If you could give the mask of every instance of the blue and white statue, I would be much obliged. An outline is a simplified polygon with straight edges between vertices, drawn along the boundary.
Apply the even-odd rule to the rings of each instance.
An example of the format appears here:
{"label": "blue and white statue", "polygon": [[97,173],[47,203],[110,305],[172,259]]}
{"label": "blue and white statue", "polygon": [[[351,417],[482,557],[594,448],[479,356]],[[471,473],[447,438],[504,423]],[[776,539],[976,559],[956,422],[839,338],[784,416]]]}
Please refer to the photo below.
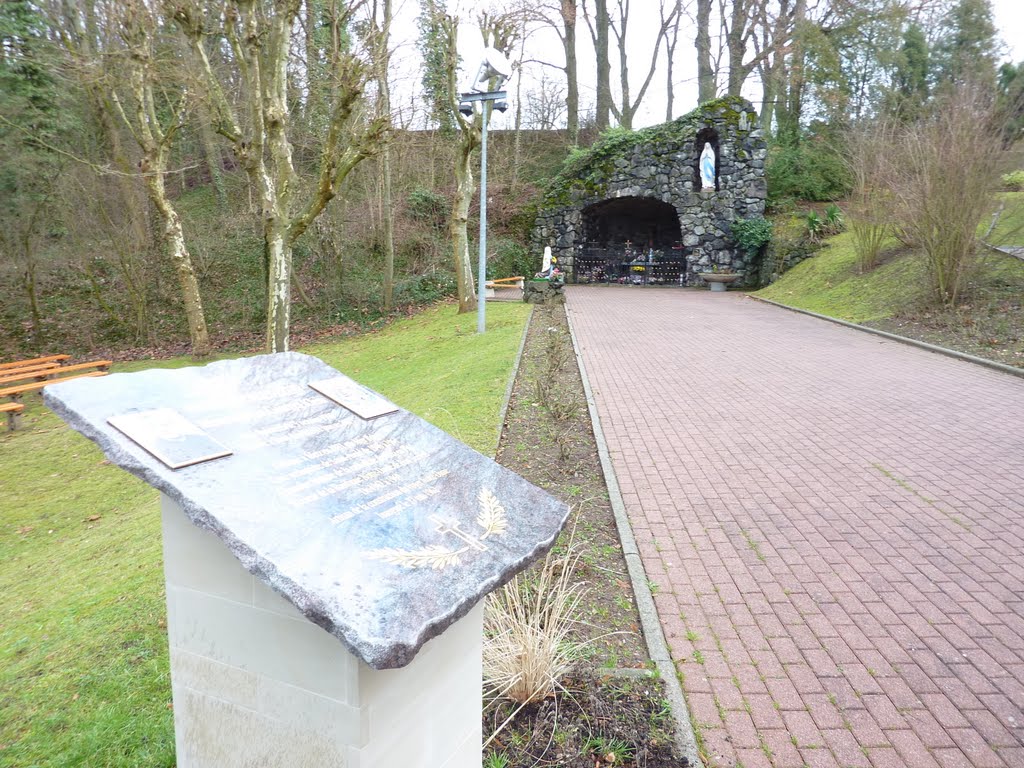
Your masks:
{"label": "blue and white statue", "polygon": [[709,142],[705,142],[703,150],[700,157],[700,171],[701,175],[702,189],[715,189],[715,167],[716,159],[714,150]]}

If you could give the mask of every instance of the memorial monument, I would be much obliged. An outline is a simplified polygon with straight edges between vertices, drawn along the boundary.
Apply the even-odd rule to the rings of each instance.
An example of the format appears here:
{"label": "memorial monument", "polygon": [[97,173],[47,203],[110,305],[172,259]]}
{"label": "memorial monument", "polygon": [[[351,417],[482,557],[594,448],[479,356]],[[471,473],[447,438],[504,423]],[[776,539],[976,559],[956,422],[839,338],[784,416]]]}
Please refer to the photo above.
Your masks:
{"label": "memorial monument", "polygon": [[478,768],[481,763],[481,676],[482,598],[549,550],[567,518],[567,506],[458,441],[307,355],[282,353],[174,370],[153,370],[57,384],[45,389],[46,404],[99,446],[112,462],[161,490],[177,764],[179,768],[342,766],[349,768]]}

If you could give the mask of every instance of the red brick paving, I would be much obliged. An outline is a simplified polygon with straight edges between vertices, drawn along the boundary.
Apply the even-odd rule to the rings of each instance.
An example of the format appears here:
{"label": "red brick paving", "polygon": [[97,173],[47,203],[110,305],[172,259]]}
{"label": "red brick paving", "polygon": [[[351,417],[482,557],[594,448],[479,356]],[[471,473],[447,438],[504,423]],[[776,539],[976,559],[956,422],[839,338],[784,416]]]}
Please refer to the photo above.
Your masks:
{"label": "red brick paving", "polygon": [[705,752],[712,766],[1009,766],[1024,766],[1024,380],[765,305],[736,294],[616,287],[570,287],[568,306],[621,490],[649,579],[658,585],[655,601]]}

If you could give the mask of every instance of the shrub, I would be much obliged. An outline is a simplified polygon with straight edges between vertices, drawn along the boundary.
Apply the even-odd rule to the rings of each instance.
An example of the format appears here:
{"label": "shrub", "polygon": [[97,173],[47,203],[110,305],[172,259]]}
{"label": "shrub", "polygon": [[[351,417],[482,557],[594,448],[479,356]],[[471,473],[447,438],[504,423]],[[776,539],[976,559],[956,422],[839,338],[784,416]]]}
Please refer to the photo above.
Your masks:
{"label": "shrub", "polygon": [[775,205],[791,200],[830,201],[843,197],[849,192],[852,181],[840,155],[820,137],[806,138],[795,146],[777,144],[770,148],[766,170],[769,202]]}
{"label": "shrub", "polygon": [[815,241],[819,240],[823,232],[824,224],[817,212],[812,210],[806,214],[806,235],[811,241]]}
{"label": "shrub", "polygon": [[990,98],[984,89],[965,84],[939,99],[931,113],[901,132],[891,167],[899,227],[925,252],[932,278],[934,298],[949,306],[957,303],[974,263],[979,224],[993,210],[998,176],[997,170],[1002,158],[1002,145]]}
{"label": "shrub", "polygon": [[772,222],[762,217],[755,217],[748,219],[741,219],[733,222],[731,229],[734,240],[742,251],[749,254],[756,254],[772,240],[773,227]]}
{"label": "shrub", "polygon": [[895,134],[892,125],[885,121],[862,124],[848,134],[846,142],[846,161],[853,180],[850,204],[852,213],[851,226],[854,247],[860,271],[864,272],[876,267],[884,243],[892,232],[893,196],[890,187],[892,181],[890,163],[892,149],[895,143]]}
{"label": "shrub", "polygon": [[416,187],[409,193],[407,201],[409,216],[415,220],[427,223],[439,228],[443,227],[447,222],[447,218],[451,210],[451,203],[445,196],[423,187]]}
{"label": "shrub", "polygon": [[487,273],[489,279],[519,276],[530,278],[540,269],[541,259],[537,256],[532,255],[527,247],[516,241],[508,238],[498,238],[491,241],[493,245],[488,257]]}
{"label": "shrub", "polygon": [[1003,175],[1001,179],[1005,188],[1010,191],[1020,191],[1024,190],[1024,169],[1018,170]]}
{"label": "shrub", "polygon": [[395,286],[394,299],[396,305],[402,306],[428,304],[455,295],[455,279],[453,273],[441,271],[435,271],[427,274],[416,275],[400,282]]}
{"label": "shrub", "polygon": [[830,204],[825,208],[823,224],[823,229],[826,234],[831,235],[840,234],[845,228],[845,218],[843,213],[837,204]]}

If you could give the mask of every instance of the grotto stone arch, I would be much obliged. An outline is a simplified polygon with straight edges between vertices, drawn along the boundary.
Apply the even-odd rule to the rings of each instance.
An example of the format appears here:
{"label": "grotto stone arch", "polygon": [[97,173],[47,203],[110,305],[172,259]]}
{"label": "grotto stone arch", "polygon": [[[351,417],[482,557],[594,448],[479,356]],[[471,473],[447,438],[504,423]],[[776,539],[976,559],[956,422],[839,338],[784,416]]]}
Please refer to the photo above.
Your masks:
{"label": "grotto stone arch", "polygon": [[[736,220],[763,216],[766,196],[764,168],[767,151],[752,105],[743,99],[728,97],[704,104],[678,120],[633,132],[613,132],[601,138],[589,149],[570,158],[548,188],[540,207],[532,236],[535,248],[551,247],[571,282],[602,281],[635,282],[642,272],[644,282],[698,285],[698,272],[729,268],[744,275],[744,285],[756,285],[759,271],[755,256],[739,251],[731,235],[731,224]],[[698,161],[705,142],[711,143],[716,155],[715,189],[701,190]],[[671,211],[678,223],[678,238],[669,244],[663,241]],[[638,271],[639,257],[645,256],[648,267]],[[643,240],[658,240],[658,248]],[[635,235],[628,237],[630,226],[634,226]]]}
{"label": "grotto stone arch", "polygon": [[602,200],[582,208],[582,225],[583,241],[588,247],[578,249],[574,259],[572,276],[576,282],[604,282],[613,277],[621,281],[654,284],[677,283],[685,276],[679,215],[675,207],[656,198],[626,196]]}

